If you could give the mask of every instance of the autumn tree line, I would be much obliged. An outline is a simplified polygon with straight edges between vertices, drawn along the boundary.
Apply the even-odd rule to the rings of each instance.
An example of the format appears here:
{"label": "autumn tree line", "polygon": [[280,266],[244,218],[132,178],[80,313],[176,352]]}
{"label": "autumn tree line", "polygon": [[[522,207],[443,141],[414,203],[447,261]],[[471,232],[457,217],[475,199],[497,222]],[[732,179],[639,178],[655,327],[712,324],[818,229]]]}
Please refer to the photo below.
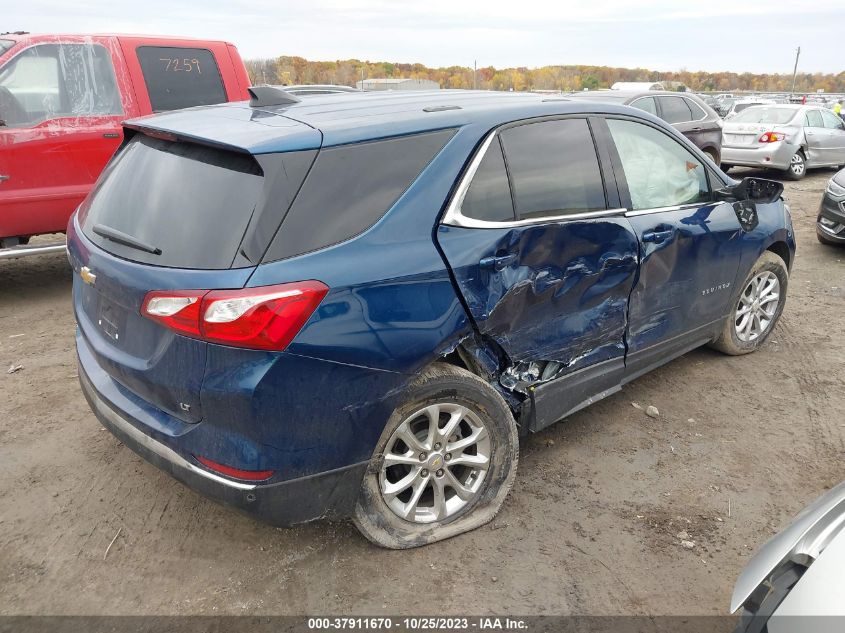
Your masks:
{"label": "autumn tree line", "polygon": [[[419,64],[362,61],[354,59],[333,61],[311,61],[296,56],[282,56],[274,59],[252,59],[245,62],[252,82],[256,84],[330,84],[354,86],[361,78],[413,78],[434,80],[443,88],[499,90],[550,90],[573,91],[608,88],[617,81],[660,81],[679,82],[695,91],[753,91],[790,92],[792,81],[792,74],[764,74],[696,71],[658,72],[640,68],[620,68],[579,65],[559,65],[530,69],[525,67],[498,69],[491,66],[478,68],[474,78],[472,68],[459,66],[432,68]],[[795,92],[815,92],[820,89],[830,93],[845,93],[845,71],[838,74],[798,73]]]}

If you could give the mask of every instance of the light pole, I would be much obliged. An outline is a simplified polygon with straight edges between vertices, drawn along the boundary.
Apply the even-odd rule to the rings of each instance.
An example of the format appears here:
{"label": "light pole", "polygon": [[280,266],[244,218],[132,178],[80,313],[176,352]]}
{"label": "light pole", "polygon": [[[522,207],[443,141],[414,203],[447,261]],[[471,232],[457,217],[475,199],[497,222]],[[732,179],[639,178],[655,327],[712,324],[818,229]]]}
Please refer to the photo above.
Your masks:
{"label": "light pole", "polygon": [[796,51],[796,55],[793,74],[791,93],[790,92],[791,97],[794,94],[798,62],[801,50],[800,45]]}

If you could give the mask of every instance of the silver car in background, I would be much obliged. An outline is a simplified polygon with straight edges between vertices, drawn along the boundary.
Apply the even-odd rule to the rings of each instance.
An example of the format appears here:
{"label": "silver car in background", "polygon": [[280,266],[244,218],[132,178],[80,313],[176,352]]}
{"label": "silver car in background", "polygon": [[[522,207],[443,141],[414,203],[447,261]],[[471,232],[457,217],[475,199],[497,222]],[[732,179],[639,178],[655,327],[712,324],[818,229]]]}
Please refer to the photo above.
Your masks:
{"label": "silver car in background", "polygon": [[731,601],[731,613],[743,609],[736,633],[841,633],[845,628],[845,481],[830,490],[802,511],[787,528],[763,545],[747,565],[736,582]]}
{"label": "silver car in background", "polygon": [[776,169],[783,171],[786,177],[795,180],[803,178],[807,169],[822,167],[837,167],[845,164],[845,122],[830,111],[820,106],[794,105],[767,105],[749,107],[725,122],[723,128],[722,169],[726,171],[732,166],[745,166]]}

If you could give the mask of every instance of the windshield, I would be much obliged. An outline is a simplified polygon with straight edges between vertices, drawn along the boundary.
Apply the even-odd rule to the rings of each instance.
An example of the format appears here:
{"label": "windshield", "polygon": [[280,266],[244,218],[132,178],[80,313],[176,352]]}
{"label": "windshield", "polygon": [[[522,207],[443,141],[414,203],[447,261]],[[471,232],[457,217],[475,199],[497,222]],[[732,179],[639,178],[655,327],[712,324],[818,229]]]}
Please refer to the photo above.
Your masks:
{"label": "windshield", "polygon": [[734,118],[733,122],[756,123],[785,124],[795,117],[798,109],[790,108],[784,108],[761,106],[748,107]]}

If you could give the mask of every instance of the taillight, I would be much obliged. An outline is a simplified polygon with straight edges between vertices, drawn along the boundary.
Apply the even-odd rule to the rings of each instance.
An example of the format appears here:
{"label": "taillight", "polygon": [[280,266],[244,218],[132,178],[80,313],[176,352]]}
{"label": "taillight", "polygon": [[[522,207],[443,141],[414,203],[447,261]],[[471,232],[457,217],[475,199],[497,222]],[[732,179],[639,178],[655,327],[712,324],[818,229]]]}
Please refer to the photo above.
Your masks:
{"label": "taillight", "polygon": [[328,286],[314,280],[270,286],[232,290],[153,291],[147,294],[142,305],[141,314],[184,335],[226,345],[253,349],[282,350],[288,346],[328,292]]}
{"label": "taillight", "polygon": [[758,140],[759,142],[764,143],[778,142],[779,141],[785,140],[786,136],[784,133],[778,132],[765,132]]}

